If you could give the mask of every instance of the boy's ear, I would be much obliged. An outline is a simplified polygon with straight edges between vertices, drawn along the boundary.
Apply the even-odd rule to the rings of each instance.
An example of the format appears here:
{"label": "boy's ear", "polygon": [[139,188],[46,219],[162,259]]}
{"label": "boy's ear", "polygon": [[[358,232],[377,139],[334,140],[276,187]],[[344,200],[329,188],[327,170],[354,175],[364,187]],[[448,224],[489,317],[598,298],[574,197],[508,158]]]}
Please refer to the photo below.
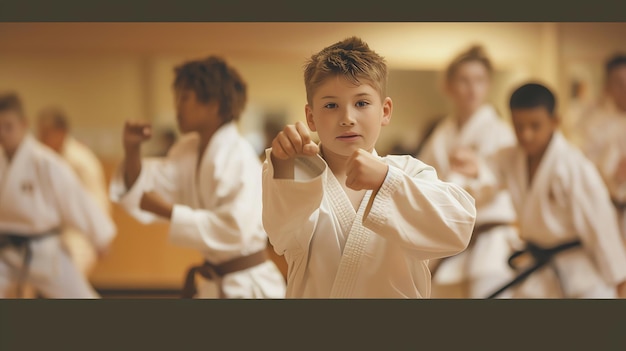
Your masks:
{"label": "boy's ear", "polygon": [[383,114],[381,122],[381,126],[385,126],[389,124],[392,115],[393,105],[392,99],[390,97],[386,97],[383,102]]}
{"label": "boy's ear", "polygon": [[309,104],[306,104],[305,107],[305,113],[307,124],[310,130],[314,132],[316,132],[317,131],[315,125],[313,117],[313,113],[312,108]]}

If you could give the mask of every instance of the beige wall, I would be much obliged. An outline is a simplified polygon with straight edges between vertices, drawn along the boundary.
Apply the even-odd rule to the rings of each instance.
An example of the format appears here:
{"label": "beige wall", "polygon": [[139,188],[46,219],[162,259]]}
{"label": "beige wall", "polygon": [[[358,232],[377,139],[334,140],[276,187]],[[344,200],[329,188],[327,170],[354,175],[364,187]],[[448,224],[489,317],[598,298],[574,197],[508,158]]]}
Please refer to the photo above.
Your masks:
{"label": "beige wall", "polygon": [[35,122],[34,117],[39,110],[48,104],[60,104],[67,112],[73,127],[87,144],[99,151],[101,156],[117,156],[121,152],[119,133],[123,121],[130,116],[140,115],[143,110],[143,98],[144,92],[141,77],[141,61],[132,56],[108,56],[52,54],[48,55],[6,54],[0,56],[0,90],[15,90],[21,95],[31,122]]}
{"label": "beige wall", "polygon": [[[186,59],[220,53],[237,66],[249,83],[250,94],[249,103],[241,122],[243,133],[250,132],[260,127],[259,118],[266,111],[284,111],[289,122],[303,119],[305,99],[302,77],[302,65],[309,55],[323,46],[350,35],[360,35],[377,51],[386,57],[391,70],[438,71],[444,69],[451,57],[471,43],[483,43],[498,69],[504,73],[494,85],[493,100],[506,115],[505,102],[512,86],[526,79],[539,79],[551,84],[561,94],[568,90],[564,71],[582,59],[600,63],[606,54],[623,45],[626,25],[609,23],[529,23],[226,23],[83,23],[12,23],[0,24],[0,45],[6,48],[0,58],[0,89],[15,89],[21,92],[31,115],[47,103],[59,103],[67,109],[79,137],[104,157],[116,159],[121,155],[119,135],[123,120],[130,118],[150,119],[159,125],[174,126],[174,114],[171,90],[172,67]],[[415,84],[397,75],[393,84],[397,101],[394,120],[381,136],[380,147],[386,149],[394,139],[410,137],[410,130],[420,129],[426,121],[412,117],[420,100],[432,101],[440,90],[440,85],[430,86]],[[415,103],[410,102],[410,95],[415,95]]]}
{"label": "beige wall", "polygon": [[[562,91],[567,93],[567,78],[573,76],[590,82],[590,93],[597,99],[602,93],[604,81],[604,65],[607,57],[617,52],[626,53],[626,23],[563,23],[559,25],[561,75],[559,83]],[[562,97],[563,103],[566,107],[570,99],[566,93]]]}
{"label": "beige wall", "polygon": [[[222,54],[238,67],[248,82],[250,91],[249,105],[241,121],[243,132],[249,132],[259,127],[259,118],[265,111],[284,111],[291,122],[302,119],[305,99],[302,77],[302,66],[307,56],[327,44],[350,35],[360,35],[377,51],[387,58],[390,68],[395,70],[438,71],[444,69],[451,57],[471,43],[483,43],[498,69],[505,73],[494,85],[493,102],[503,107],[512,86],[526,79],[539,79],[551,84],[562,96],[567,90],[566,73],[582,61],[600,65],[607,54],[625,46],[626,24],[616,23],[529,23],[247,23],[172,23],[48,24],[42,23],[0,24],[0,45],[6,48],[0,56],[0,89],[16,89],[22,94],[31,115],[48,103],[58,103],[66,108],[79,136],[103,157],[119,158],[121,154],[119,135],[123,120],[130,118],[149,119],[160,125],[174,125],[174,114],[171,90],[172,67],[184,60],[210,54]],[[385,149],[393,138],[401,138],[421,122],[403,129],[403,124],[413,122],[405,116],[414,115],[414,106],[406,102],[413,93],[416,102],[439,93],[440,85],[426,86],[407,81],[405,88],[402,76],[396,76],[394,84],[397,97],[394,121],[382,136],[381,145]]]}

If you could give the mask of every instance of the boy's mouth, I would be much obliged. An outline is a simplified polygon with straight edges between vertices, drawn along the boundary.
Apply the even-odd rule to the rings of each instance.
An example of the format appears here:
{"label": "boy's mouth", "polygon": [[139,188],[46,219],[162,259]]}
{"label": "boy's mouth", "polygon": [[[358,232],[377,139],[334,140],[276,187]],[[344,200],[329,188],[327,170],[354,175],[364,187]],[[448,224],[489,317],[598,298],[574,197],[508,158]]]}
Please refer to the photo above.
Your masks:
{"label": "boy's mouth", "polygon": [[348,132],[347,132],[335,138],[338,140],[343,141],[354,141],[361,137],[361,135],[356,133]]}

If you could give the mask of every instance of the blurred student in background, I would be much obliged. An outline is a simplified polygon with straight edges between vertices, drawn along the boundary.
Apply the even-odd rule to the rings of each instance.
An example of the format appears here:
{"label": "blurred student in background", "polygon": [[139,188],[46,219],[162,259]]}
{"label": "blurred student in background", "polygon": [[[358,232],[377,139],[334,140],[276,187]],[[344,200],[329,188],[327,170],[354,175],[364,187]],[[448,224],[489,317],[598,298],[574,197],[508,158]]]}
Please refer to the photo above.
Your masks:
{"label": "blurred student in background", "polygon": [[239,72],[220,57],[212,56],[203,59],[188,61],[175,68],[174,90],[179,130],[183,135],[164,158],[140,159],[141,144],[152,136],[150,123],[139,121],[129,121],[124,125],[123,140],[125,154],[124,161],[112,180],[110,191],[111,197],[122,205],[131,215],[145,223],[160,219],[169,221],[169,238],[174,244],[199,250],[205,258],[205,262],[188,270],[182,297],[190,298],[284,298],[286,286],[283,275],[267,255],[267,236],[262,225],[261,163],[251,144],[241,136],[236,124],[245,106],[247,98],[247,86]]}
{"label": "blurred student in background", "polygon": [[602,104],[585,117],[586,123],[582,125],[579,131],[581,135],[581,146],[587,157],[591,159],[599,170],[609,190],[619,218],[622,237],[626,240],[626,54],[616,54],[607,60],[605,67],[605,96]]}
{"label": "blurred student in background", "polygon": [[[111,210],[111,205],[108,198],[107,187],[103,166],[97,156],[85,145],[73,137],[70,132],[70,124],[67,115],[61,108],[54,106],[49,106],[38,112],[38,133],[40,141],[52,149],[67,161],[87,191],[104,211],[110,214]],[[88,277],[97,262],[97,250],[76,228],[68,227],[63,229],[62,239],[67,247],[72,258],[76,265],[83,274]]]}
{"label": "blurred student in background", "polygon": [[[464,186],[467,180],[461,173],[455,171],[454,167],[458,157],[469,150],[484,158],[489,156],[501,149],[515,144],[515,137],[512,130],[497,113],[493,106],[487,102],[493,70],[492,64],[482,46],[472,46],[456,56],[448,66],[445,77],[445,92],[453,105],[450,113],[437,124],[417,157],[424,162],[433,166],[442,179]],[[433,278],[432,298],[484,298],[495,288],[513,277],[513,271],[507,266],[507,259],[511,252],[511,241],[517,237],[515,223],[515,213],[508,193],[503,189],[489,202],[477,207],[477,220],[470,244],[464,252],[455,256],[438,261],[432,262]]]}
{"label": "blurred student in background", "polygon": [[60,236],[61,229],[71,227],[75,228],[88,237],[99,254],[104,253],[116,234],[116,227],[106,211],[90,196],[68,164],[52,150],[39,142],[29,133],[28,122],[19,96],[14,93],[0,94],[0,297],[11,296],[10,288],[17,284],[17,296],[21,297],[21,288],[27,283],[46,298],[94,298],[98,297],[86,278],[73,261],[62,243]]}
{"label": "blurred student in background", "polygon": [[620,237],[616,216],[612,209],[609,194],[597,170],[581,151],[570,143],[559,130],[560,119],[556,111],[556,96],[546,86],[536,83],[527,83],[515,90],[509,102],[514,127],[518,141],[517,145],[501,150],[485,163],[467,153],[457,167],[458,171],[475,180],[468,187],[477,204],[489,200],[498,189],[509,189],[519,219],[520,237],[525,240],[527,246],[510,257],[512,267],[519,267],[519,275],[510,285],[496,291],[490,296],[497,296],[498,292],[510,293],[517,298],[605,298],[626,297],[626,251]]}

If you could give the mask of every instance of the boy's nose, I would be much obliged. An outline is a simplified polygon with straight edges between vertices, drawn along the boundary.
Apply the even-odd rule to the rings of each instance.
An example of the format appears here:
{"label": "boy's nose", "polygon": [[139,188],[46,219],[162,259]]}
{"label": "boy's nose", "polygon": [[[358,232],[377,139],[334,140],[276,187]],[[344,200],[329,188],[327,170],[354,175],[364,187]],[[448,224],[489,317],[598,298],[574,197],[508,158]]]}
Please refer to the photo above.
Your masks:
{"label": "boy's nose", "polygon": [[526,131],[522,133],[522,140],[524,143],[528,143],[532,141],[533,137],[533,135],[531,131]]}
{"label": "boy's nose", "polygon": [[343,126],[351,126],[355,125],[355,121],[352,116],[351,111],[347,110],[349,111],[344,111],[344,112],[340,121],[340,125]]}

